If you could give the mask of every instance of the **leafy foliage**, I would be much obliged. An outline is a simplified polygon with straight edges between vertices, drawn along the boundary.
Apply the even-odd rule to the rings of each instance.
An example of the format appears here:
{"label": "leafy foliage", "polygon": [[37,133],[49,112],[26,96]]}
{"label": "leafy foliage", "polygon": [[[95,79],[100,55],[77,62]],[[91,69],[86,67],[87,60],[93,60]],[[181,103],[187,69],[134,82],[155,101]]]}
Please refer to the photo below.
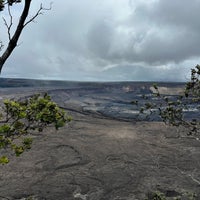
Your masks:
{"label": "leafy foliage", "polygon": [[[0,137],[0,149],[4,149],[11,148],[14,152],[16,156],[20,156],[24,151],[30,149],[32,142],[32,138],[26,136],[35,130],[41,132],[48,126],[53,125],[56,130],[63,126],[68,122],[71,121],[71,117],[66,115],[65,111],[59,108],[57,104],[51,100],[50,96],[46,94],[42,96],[38,94],[26,99],[21,101],[9,100],[4,101],[3,113],[2,111],[1,116]],[[9,162],[8,158],[5,156],[0,157],[0,163],[5,164]],[[19,138],[22,140],[19,142]],[[17,141],[17,143],[14,142]]]}
{"label": "leafy foliage", "polygon": [[144,199],[147,200],[166,200],[166,196],[162,193],[157,191],[155,192],[154,192],[148,195],[148,199]]}
{"label": "leafy foliage", "polygon": [[5,4],[7,4],[11,6],[14,4],[12,3],[19,3],[22,1],[20,0],[5,0],[7,1],[3,0],[0,0],[0,11],[3,11]]}
{"label": "leafy foliage", "polygon": [[14,4],[12,3],[19,3],[22,1],[20,0],[5,0],[7,1],[3,0],[0,0],[0,11],[3,11],[5,5],[7,4],[11,6]]}
{"label": "leafy foliage", "polygon": [[[196,135],[200,133],[200,123],[199,118],[187,119],[185,117],[185,112],[189,112],[192,109],[196,109],[196,112],[200,113],[200,78],[199,80],[200,74],[200,65],[198,65],[193,69],[191,69],[191,80],[187,83],[185,87],[184,93],[183,95],[179,95],[173,96],[173,99],[171,96],[163,95],[159,92],[159,87],[155,84],[153,85],[154,89],[154,94],[153,92],[154,98],[158,100],[156,101],[155,99],[155,103],[149,102],[149,98],[145,96],[145,97],[142,98],[146,100],[146,104],[142,105],[137,101],[132,101],[131,103],[138,106],[140,110],[140,114],[146,112],[150,115],[155,114],[155,112],[157,112],[163,121],[167,124],[180,127],[181,126],[188,129],[188,135]],[[193,105],[193,107],[190,106]]]}

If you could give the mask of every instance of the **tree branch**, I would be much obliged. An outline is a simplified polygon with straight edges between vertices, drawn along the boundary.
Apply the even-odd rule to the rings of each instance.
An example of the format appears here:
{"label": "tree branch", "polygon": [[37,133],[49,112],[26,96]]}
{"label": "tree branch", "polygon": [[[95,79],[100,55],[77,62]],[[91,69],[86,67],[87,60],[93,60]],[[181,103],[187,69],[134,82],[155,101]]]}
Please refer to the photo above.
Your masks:
{"label": "tree branch", "polygon": [[[24,27],[34,20],[38,15],[42,14],[42,11],[45,10],[51,10],[51,7],[52,3],[51,3],[49,8],[44,8],[41,3],[39,10],[38,8],[38,10],[35,15],[26,22],[26,20],[28,16],[31,3],[32,0],[25,0],[25,2],[23,10],[21,15],[16,29],[12,37],[11,36],[10,30],[12,26],[12,16],[9,9],[10,20],[10,24],[7,23],[5,19],[4,21],[6,26],[8,30],[9,40],[9,41],[8,45],[6,49],[0,58],[0,74],[2,69],[2,68],[4,64],[13,51],[14,49],[17,45],[18,40],[21,34]],[[2,47],[0,46],[0,51]],[[1,42],[0,44],[1,45]]]}
{"label": "tree branch", "polygon": [[20,19],[15,32],[11,39],[10,40],[6,49],[2,56],[0,58],[0,73],[1,71],[3,66],[5,62],[11,54],[15,47],[16,47],[17,43],[18,40],[24,27],[24,24],[29,12],[31,1],[32,0],[25,0],[24,8],[21,15]]}
{"label": "tree branch", "polygon": [[39,17],[38,16],[43,14],[42,10],[43,11],[50,10],[52,9],[52,3],[50,3],[50,7],[48,8],[44,8],[42,4],[40,4],[40,7],[34,16],[29,19],[24,25],[24,27],[28,25],[29,23],[34,22],[35,18]]}
{"label": "tree branch", "polygon": [[10,17],[10,21],[9,25],[4,17],[3,18],[4,23],[7,28],[8,35],[9,39],[10,42],[11,38],[11,31],[10,33],[11,29],[11,28],[13,24],[13,19],[10,8],[10,6],[8,3],[8,12]]}
{"label": "tree branch", "polygon": [[0,41],[0,52],[2,50],[4,46],[2,41]]}

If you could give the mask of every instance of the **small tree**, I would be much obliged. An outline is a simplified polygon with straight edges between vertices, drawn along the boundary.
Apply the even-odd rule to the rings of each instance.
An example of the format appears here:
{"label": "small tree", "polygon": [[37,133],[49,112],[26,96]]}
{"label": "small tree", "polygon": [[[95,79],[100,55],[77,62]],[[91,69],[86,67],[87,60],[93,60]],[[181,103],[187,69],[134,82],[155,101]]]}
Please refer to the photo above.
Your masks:
{"label": "small tree", "polygon": [[[132,104],[134,104],[138,106],[140,110],[140,113],[145,113],[143,112],[148,111],[148,115],[156,114],[155,113],[155,112],[159,115],[164,122],[170,125],[187,128],[186,129],[188,130],[188,135],[199,135],[200,133],[200,117],[189,119],[188,120],[185,116],[185,112],[187,112],[192,109],[195,109],[197,113],[200,113],[200,65],[198,65],[193,69],[191,69],[191,76],[190,80],[186,85],[184,90],[183,95],[177,95],[172,98],[171,97],[166,95],[162,95],[159,91],[159,87],[155,84],[153,85],[154,89],[153,95],[157,98],[157,99],[156,103],[149,101],[149,97],[143,96],[145,97],[142,98],[146,100],[144,104],[142,104],[138,101],[132,101]],[[194,108],[191,107],[193,104]]]}
{"label": "small tree", "polygon": [[[42,4],[41,3],[40,7],[33,17],[27,20],[28,15],[29,13],[31,2],[33,0],[24,0],[24,3],[23,8],[21,14],[20,18],[19,16],[19,21],[17,25],[16,24],[16,29],[14,30],[14,34],[11,33],[11,29],[13,28],[13,17],[11,13],[11,7],[14,5],[23,2],[20,0],[0,0],[0,12],[4,11],[6,6],[7,8],[10,19],[8,23],[5,18],[3,18],[5,26],[6,26],[8,35],[9,42],[8,42],[7,46],[3,52],[0,56],[0,73],[1,73],[3,65],[9,57],[17,45],[17,43],[21,34],[23,30],[30,22],[34,21],[35,18],[42,13],[43,10],[49,10],[52,8],[47,9],[42,6]],[[0,51],[2,51],[4,47],[5,46],[1,40],[0,41]]]}
{"label": "small tree", "polygon": [[[61,127],[65,125],[65,123],[71,121],[71,117],[67,115],[64,110],[60,109],[56,103],[50,100],[52,99],[46,94],[43,96],[35,95],[27,99],[21,101],[9,100],[4,100],[4,106],[0,115],[1,116],[0,135],[0,149],[6,149],[6,150],[10,149],[18,156],[22,154],[25,151],[31,148],[32,138],[26,136],[31,134],[34,130],[41,132],[48,126],[53,125],[56,130]],[[4,155],[0,157],[0,163],[4,164],[9,162],[9,158]]]}

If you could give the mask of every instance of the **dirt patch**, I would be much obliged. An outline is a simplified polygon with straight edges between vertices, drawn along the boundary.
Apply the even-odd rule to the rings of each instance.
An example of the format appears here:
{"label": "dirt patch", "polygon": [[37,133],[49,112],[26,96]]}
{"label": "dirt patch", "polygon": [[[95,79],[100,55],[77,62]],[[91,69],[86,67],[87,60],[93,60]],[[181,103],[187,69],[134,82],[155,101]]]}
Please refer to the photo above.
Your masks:
{"label": "dirt patch", "polygon": [[[184,87],[158,87],[158,90],[160,94],[169,95],[183,95],[184,93]],[[157,92],[154,87],[150,87],[150,90],[154,93],[156,93]]]}

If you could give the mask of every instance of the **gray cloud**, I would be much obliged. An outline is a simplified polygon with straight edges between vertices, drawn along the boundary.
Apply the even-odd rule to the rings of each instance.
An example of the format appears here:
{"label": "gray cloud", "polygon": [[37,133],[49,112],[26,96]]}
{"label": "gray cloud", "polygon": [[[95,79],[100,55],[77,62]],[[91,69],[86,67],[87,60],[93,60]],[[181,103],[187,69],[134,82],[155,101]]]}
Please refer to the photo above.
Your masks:
{"label": "gray cloud", "polygon": [[184,0],[177,0],[172,3],[166,0],[159,1],[155,3],[155,7],[153,9],[149,9],[147,10],[148,16],[160,25],[162,26],[163,24],[171,26],[175,26],[180,28],[193,29],[199,31],[200,27],[200,23],[198,19],[198,14],[199,10],[200,2],[199,0],[190,1]]}
{"label": "gray cloud", "polygon": [[[155,62],[159,61],[163,63],[164,62],[180,62],[190,58],[199,56],[200,51],[198,47],[199,43],[200,22],[198,19],[198,9],[200,5],[200,1],[176,0],[172,2],[165,0],[160,0],[155,2],[152,6],[138,6],[138,7],[132,17],[134,18],[135,15],[142,16],[141,15],[145,16],[145,22],[151,25],[150,27],[146,26],[150,34],[146,36],[140,44],[142,49],[141,54],[146,55],[148,61],[153,62],[155,59]],[[148,50],[151,48],[151,51]]]}
{"label": "gray cloud", "polygon": [[[172,1],[164,0],[154,0],[150,1],[138,0],[86,0],[83,2],[57,0],[53,5],[53,9],[37,19],[37,23],[33,24],[26,28],[20,40],[20,45],[6,64],[3,70],[2,76],[9,76],[33,78],[46,78],[76,80],[184,80],[192,66],[200,62],[200,42],[199,38],[200,32],[200,23],[198,19],[198,9],[200,6],[200,1],[176,0]],[[32,5],[31,16],[37,10],[41,0],[35,0]],[[179,70],[178,77],[173,71]],[[13,12],[17,15],[19,8]],[[50,1],[44,1],[47,6]],[[1,36],[5,40],[5,35]]]}
{"label": "gray cloud", "polygon": [[113,30],[111,26],[109,26],[109,24],[104,21],[98,21],[100,22],[95,22],[90,28],[87,35],[87,45],[91,55],[94,55],[100,58],[106,59],[110,59],[108,57],[110,48],[113,41],[112,40],[113,34]]}

